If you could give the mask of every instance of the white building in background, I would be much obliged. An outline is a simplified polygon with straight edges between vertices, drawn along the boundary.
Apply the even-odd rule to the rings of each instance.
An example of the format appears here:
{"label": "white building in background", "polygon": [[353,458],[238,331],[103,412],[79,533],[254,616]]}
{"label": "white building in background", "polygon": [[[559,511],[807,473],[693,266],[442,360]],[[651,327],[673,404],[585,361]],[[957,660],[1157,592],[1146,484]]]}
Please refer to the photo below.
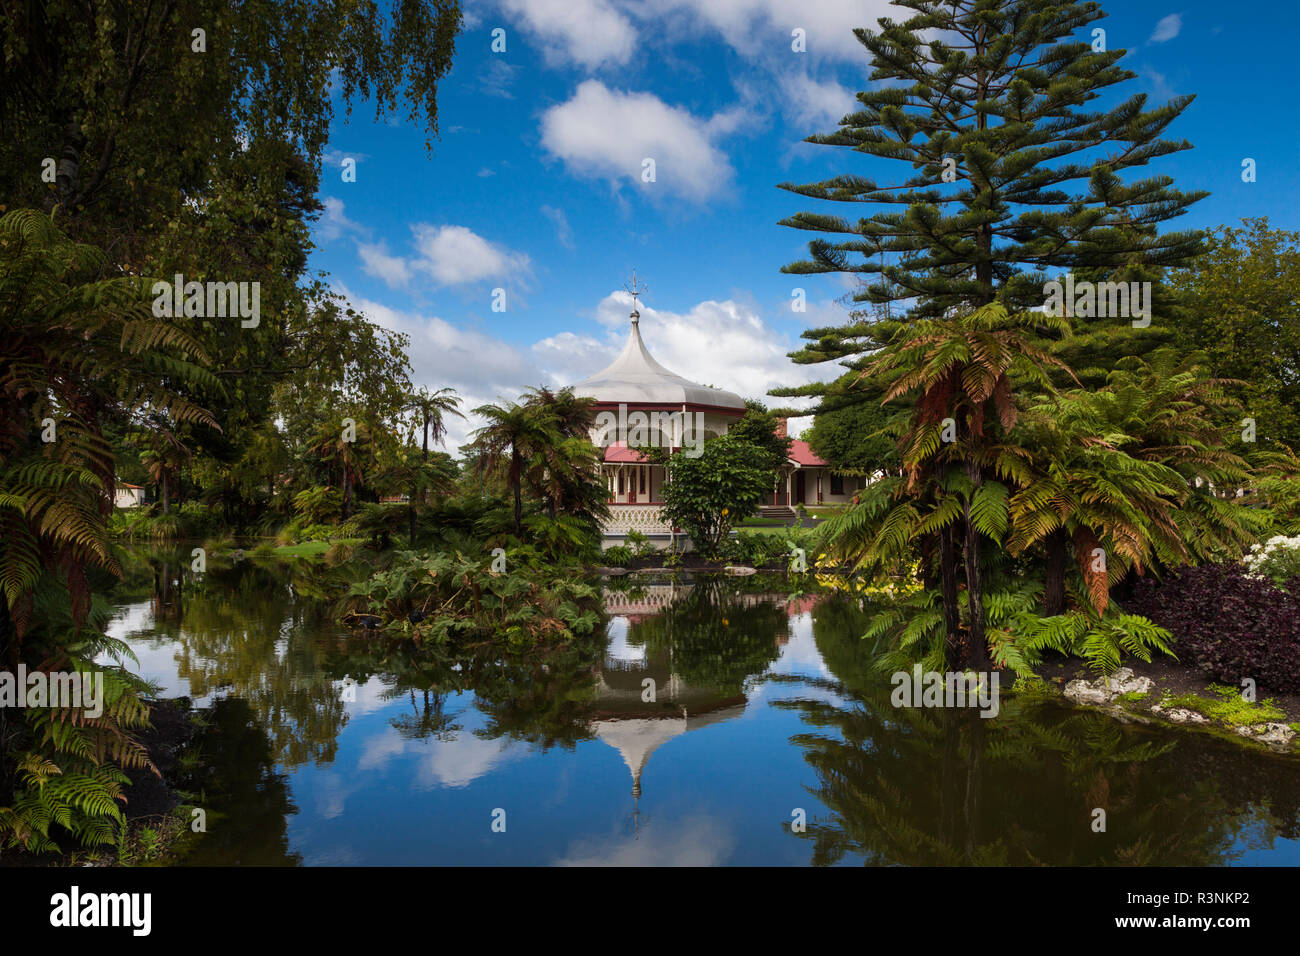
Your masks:
{"label": "white building in background", "polygon": [[118,508],[125,508],[138,507],[144,503],[144,495],[145,489],[141,486],[119,481],[115,484],[114,505]]}
{"label": "white building in background", "polygon": [[[599,422],[592,432],[592,442],[605,449],[601,469],[609,494],[611,516],[605,527],[606,537],[619,539],[631,531],[667,538],[674,531],[661,517],[664,467],[649,463],[639,449],[649,446],[691,450],[700,440],[721,436],[745,413],[745,400],[730,391],[694,383],[660,365],[650,354],[639,333],[639,311],[634,307],[626,346],[610,366],[573,386],[575,395],[594,399]],[[774,473],[771,499],[762,506],[765,514],[793,517],[796,505],[850,502],[863,479],[832,475],[828,464],[813,453],[805,441],[793,440],[788,461]],[[606,428],[611,420],[633,426],[616,434]]]}

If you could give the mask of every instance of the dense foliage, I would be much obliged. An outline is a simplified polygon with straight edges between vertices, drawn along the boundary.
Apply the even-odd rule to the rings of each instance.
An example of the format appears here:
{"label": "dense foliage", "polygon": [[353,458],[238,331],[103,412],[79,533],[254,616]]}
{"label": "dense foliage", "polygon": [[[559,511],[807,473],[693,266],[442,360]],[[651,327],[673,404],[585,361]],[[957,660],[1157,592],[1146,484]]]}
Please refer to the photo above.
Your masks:
{"label": "dense foliage", "polygon": [[1238,564],[1212,564],[1178,569],[1162,582],[1140,582],[1129,605],[1172,633],[1181,656],[1205,672],[1237,688],[1248,677],[1264,688],[1277,693],[1300,693],[1300,578],[1294,578],[1281,588],[1269,580],[1253,577]]}

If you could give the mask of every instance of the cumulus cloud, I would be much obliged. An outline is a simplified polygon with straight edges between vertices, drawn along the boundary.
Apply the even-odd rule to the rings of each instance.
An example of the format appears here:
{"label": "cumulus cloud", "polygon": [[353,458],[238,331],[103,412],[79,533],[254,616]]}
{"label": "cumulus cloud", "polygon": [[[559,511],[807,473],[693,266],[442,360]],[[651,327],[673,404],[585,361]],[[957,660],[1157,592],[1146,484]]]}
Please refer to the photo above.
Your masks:
{"label": "cumulus cloud", "polygon": [[333,242],[346,233],[357,233],[366,231],[362,226],[345,215],[345,203],[336,197],[323,197],[322,204],[324,208],[312,231],[316,239]]}
{"label": "cumulus cloud", "polygon": [[1159,20],[1154,31],[1149,40],[1152,43],[1162,43],[1174,39],[1179,35],[1182,25],[1182,15],[1177,13],[1165,16]]}
{"label": "cumulus cloud", "polygon": [[440,283],[446,285],[474,282],[489,278],[503,277],[513,272],[526,272],[530,261],[525,254],[513,252],[500,245],[490,242],[466,227],[451,225],[436,226],[421,224],[414,227],[415,243],[420,255],[412,263],[413,267],[427,273]]}
{"label": "cumulus cloud", "polygon": [[650,20],[688,16],[696,22],[715,29],[731,47],[746,55],[782,48],[790,56],[801,56],[791,49],[793,29],[804,29],[806,55],[814,59],[822,58],[866,63],[865,50],[852,32],[856,28],[877,29],[877,19],[883,16],[898,18],[899,13],[889,0],[817,0],[811,3],[806,0],[650,0],[642,9]]}
{"label": "cumulus cloud", "polygon": [[486,239],[465,226],[417,224],[412,227],[414,255],[410,257],[389,254],[385,243],[357,243],[364,273],[383,279],[391,288],[406,287],[417,271],[433,278],[439,285],[450,286],[511,277],[517,280],[530,272],[530,258]]}
{"label": "cumulus cloud", "polygon": [[780,76],[779,83],[786,104],[784,111],[794,122],[812,132],[823,132],[836,125],[843,116],[853,111],[857,105],[855,93],[834,80],[817,81],[806,73],[789,73]]}
{"label": "cumulus cloud", "polygon": [[636,31],[630,20],[607,0],[500,0],[502,12],[514,17],[523,30],[541,40],[543,53],[553,62],[572,62],[591,70],[607,64],[625,64],[630,58],[636,42]]}
{"label": "cumulus cloud", "polygon": [[388,255],[385,244],[381,242],[373,244],[358,243],[357,248],[362,260],[362,268],[366,274],[380,278],[391,287],[407,286],[411,278],[411,271],[405,260],[400,257]]}
{"label": "cumulus cloud", "polygon": [[[734,116],[729,111],[717,125],[667,104],[652,94],[613,90],[596,80],[587,80],[578,87],[571,99],[548,109],[541,118],[541,144],[576,174],[608,179],[615,183],[629,182],[651,193],[657,190],[702,201],[716,195],[729,183],[734,170],[712,140],[734,127]],[[655,165],[655,182],[642,181],[643,160],[652,159]]]}

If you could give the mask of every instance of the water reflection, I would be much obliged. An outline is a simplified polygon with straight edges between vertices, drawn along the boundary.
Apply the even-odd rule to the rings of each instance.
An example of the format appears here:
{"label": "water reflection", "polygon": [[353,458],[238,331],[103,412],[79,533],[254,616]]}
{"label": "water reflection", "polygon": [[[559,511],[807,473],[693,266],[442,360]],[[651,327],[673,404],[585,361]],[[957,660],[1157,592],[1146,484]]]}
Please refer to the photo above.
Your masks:
{"label": "water reflection", "polygon": [[[507,652],[491,643],[422,650],[338,627],[323,596],[332,587],[310,563],[210,560],[207,574],[190,572],[185,548],[133,554],[113,630],[133,644],[147,677],[195,700],[204,716],[193,774],[182,785],[201,799],[215,822],[188,862],[227,864],[413,863],[708,864],[1196,864],[1299,861],[1300,777],[1292,760],[1248,751],[1203,735],[1121,724],[1105,716],[1005,694],[999,718],[983,721],[973,712],[894,709],[887,679],[871,670],[861,611],[842,594],[789,596],[785,578],[620,581],[604,592],[609,621],[603,634],[529,652]],[[491,835],[487,814],[504,806],[511,814],[508,835]],[[792,809],[807,810],[807,831],[790,827]],[[1107,812],[1106,833],[1091,829],[1097,807]]]}

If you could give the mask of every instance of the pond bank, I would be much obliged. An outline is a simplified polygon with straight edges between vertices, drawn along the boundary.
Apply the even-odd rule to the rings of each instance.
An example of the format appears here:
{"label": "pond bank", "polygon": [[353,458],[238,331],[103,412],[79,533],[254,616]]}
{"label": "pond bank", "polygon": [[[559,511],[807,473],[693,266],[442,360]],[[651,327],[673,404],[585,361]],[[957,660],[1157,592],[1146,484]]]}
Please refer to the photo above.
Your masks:
{"label": "pond bank", "polygon": [[1038,675],[1062,697],[1077,706],[1103,710],[1118,718],[1194,729],[1255,748],[1286,754],[1300,754],[1300,695],[1269,694],[1266,689],[1259,689],[1253,702],[1242,698],[1243,688],[1231,688],[1203,674],[1193,666],[1170,660],[1130,661],[1109,678],[1099,678],[1081,662],[1072,660],[1057,664],[1043,664]]}

